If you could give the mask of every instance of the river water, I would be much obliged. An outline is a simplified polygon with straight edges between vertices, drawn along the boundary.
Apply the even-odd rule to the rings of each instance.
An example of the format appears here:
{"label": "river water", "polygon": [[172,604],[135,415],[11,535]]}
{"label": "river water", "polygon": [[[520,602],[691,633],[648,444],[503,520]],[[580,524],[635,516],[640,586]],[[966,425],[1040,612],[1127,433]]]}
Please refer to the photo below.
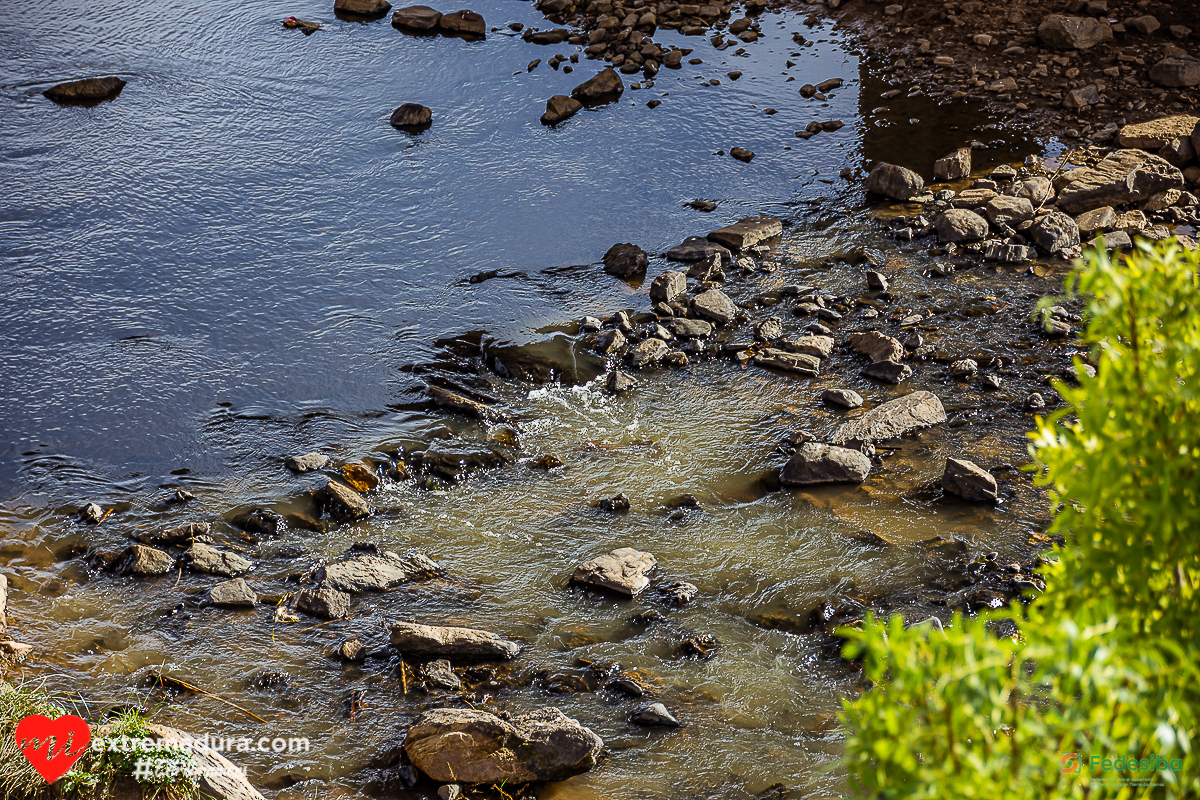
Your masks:
{"label": "river water", "polygon": [[[390,482],[372,501],[382,513],[368,522],[321,533],[293,527],[248,549],[258,564],[249,581],[267,598],[288,592],[287,576],[362,541],[428,553],[456,578],[358,599],[350,621],[274,625],[270,605],[239,613],[198,606],[212,579],[187,573],[145,582],[88,571],[82,552],[124,547],[132,533],[192,520],[212,520],[229,543],[246,546],[230,522],[246,508],[300,509],[315,480],[292,477],[280,459],[316,448],[347,461],[495,434],[422,406],[423,375],[469,369],[464,348],[568,343],[577,318],[648,306],[645,287],[611,279],[595,264],[613,242],[636,242],[652,254],[751,214],[770,213],[790,222],[774,255],[780,272],[752,279],[756,291],[796,281],[836,294],[862,293],[862,270],[838,258],[869,246],[898,257],[892,288],[904,309],[930,309],[943,320],[931,339],[946,353],[983,356],[1036,349],[1027,313],[1058,282],[1016,269],[967,268],[950,278],[924,278],[927,246],[893,244],[843,168],[886,159],[929,173],[934,158],[978,138],[977,169],[1042,153],[1042,145],[978,108],[941,105],[921,96],[884,99],[883,67],[805,11],[762,14],[763,41],[718,53],[704,38],[659,31],[657,42],[686,44],[703,63],[661,73],[652,88],[634,89],[551,130],[537,122],[547,100],[593,75],[599,64],[582,60],[570,74],[526,63],[577,48],[526,44],[506,24],[550,26],[528,2],[490,0],[474,6],[495,30],[483,41],[405,36],[386,23],[341,21],[323,4],[252,2],[78,3],[7,0],[0,15],[0,556],[10,583],[11,633],[35,646],[33,658],[8,670],[105,703],[148,702],[147,672],[161,666],[268,719],[264,726],[204,696],[179,696],[159,712],[169,724],[219,736],[308,736],[313,750],[293,757],[251,754],[235,758],[270,797],[405,797],[393,762],[406,723],[433,701],[385,654],[348,667],[328,655],[350,633],[381,647],[384,619],[482,626],[527,645],[508,683],[476,694],[474,702],[513,711],[553,703],[603,736],[610,754],[592,773],[540,790],[542,798],[754,797],[779,783],[794,797],[834,797],[842,788],[834,713],[857,681],[816,638],[765,623],[849,593],[875,598],[940,577],[916,543],[937,535],[1016,557],[1044,514],[1026,479],[1010,472],[997,508],[955,504],[935,489],[945,456],[966,456],[987,467],[1021,463],[1029,418],[1012,409],[1041,379],[1034,365],[991,394],[949,380],[933,365],[899,388],[861,379],[855,357],[839,353],[823,378],[806,382],[720,360],[644,375],[634,394],[612,399],[590,382],[535,385],[491,378],[490,390],[517,414],[525,456],[554,452],[567,466],[546,474],[522,461],[434,491]],[[907,441],[863,487],[769,492],[780,439],[794,427],[825,435],[845,417],[815,400],[824,386],[855,387],[872,405],[921,387],[938,393],[953,423]],[[655,553],[663,575],[699,586],[697,603],[677,610],[653,595],[623,603],[565,587],[573,565],[620,545]],[[677,731],[635,729],[626,722],[635,702],[595,687],[586,661],[614,662],[643,676],[686,725]],[[39,93],[60,80],[107,73],[129,80],[119,98],[90,108],[56,106]],[[435,122],[420,135],[394,131],[386,117],[404,101],[431,106]],[[678,643],[692,633],[715,634],[722,648],[707,662],[681,657]],[[73,511],[89,500],[116,511],[97,529],[75,523]],[[825,101],[801,99],[797,87],[836,76],[846,82]],[[622,490],[634,500],[627,516],[602,515],[591,504]],[[686,492],[703,507],[673,521],[665,504]],[[804,141],[791,132],[830,118],[846,126]],[[290,14],[325,23],[309,37],[279,25]],[[749,165],[717,153],[735,145],[758,153]],[[286,688],[263,688],[263,670],[286,672]],[[865,529],[893,542],[881,550],[853,537]],[[182,508],[162,499],[177,487],[197,496]],[[700,197],[720,203],[709,215],[684,205]],[[667,617],[649,626],[628,619],[650,609]],[[492,270],[514,275],[471,285],[469,276]]]}

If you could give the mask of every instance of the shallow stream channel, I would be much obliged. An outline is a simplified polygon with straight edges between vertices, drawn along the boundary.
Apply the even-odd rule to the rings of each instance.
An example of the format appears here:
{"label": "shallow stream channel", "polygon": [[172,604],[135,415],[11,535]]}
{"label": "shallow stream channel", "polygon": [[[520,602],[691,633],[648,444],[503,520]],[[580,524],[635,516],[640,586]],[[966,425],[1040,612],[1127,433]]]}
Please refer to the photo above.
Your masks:
{"label": "shallow stream channel", "polygon": [[[1025,399],[1068,371],[1073,348],[1047,339],[1031,318],[1039,299],[1060,289],[1065,263],[995,264],[968,255],[933,257],[930,238],[897,239],[895,218],[917,212],[864,194],[865,165],[888,160],[932,178],[933,161],[974,141],[974,173],[1060,155],[1055,146],[978,106],[940,104],[887,81],[887,68],[803,7],[754,13],[762,38],[718,51],[706,37],[660,29],[656,42],[692,49],[679,68],[624,76],[624,94],[551,127],[538,122],[548,99],[597,74],[603,61],[545,62],[583,47],[527,43],[512,27],[553,27],[530,2],[481,0],[485,39],[407,35],[381,20],[340,19],[324,1],[208,0],[139,3],[6,0],[0,15],[0,563],[9,583],[8,636],[34,648],[3,675],[86,697],[95,709],[138,703],[177,728],[221,737],[308,737],[308,753],[231,755],[269,798],[436,797],[436,783],[410,785],[398,752],[406,729],[425,709],[447,704],[513,712],[553,705],[602,736],[607,749],[591,772],[536,788],[540,799],[835,797],[845,790],[836,711],[862,684],[829,630],[872,609],[943,618],[1005,600],[987,576],[1033,570],[1047,506],[1022,468],[1033,419]],[[686,352],[687,365],[634,368],[598,355],[579,321],[628,312],[635,331],[654,324],[649,286],[671,263],[664,254],[683,241],[761,214],[782,220],[782,234],[725,264],[723,288],[744,314]],[[867,410],[917,390],[934,393],[948,421],[877,445],[866,482],[781,488],[778,474],[804,432],[821,442]],[[210,524],[214,545],[249,559],[256,606],[224,609],[206,601],[219,577],[180,567],[153,578],[112,569],[133,539],[191,522]],[[436,577],[354,597],[346,620],[278,613],[308,575],[352,549],[424,553],[441,567]],[[389,648],[386,624],[402,621],[483,628],[522,644],[510,663],[456,663],[460,692],[430,688],[417,660]],[[837,344],[814,378],[754,364],[755,326],[775,314],[788,338],[821,320]],[[569,585],[576,565],[623,546],[654,554],[650,588],[630,600]],[[930,346],[899,385],[870,379],[846,337],[870,329]],[[369,519],[339,525],[312,495],[353,462],[377,476]],[[946,458],[970,459],[997,478],[998,501],[971,504],[941,490]],[[91,106],[57,105],[41,95],[52,83],[115,74],[128,82],[116,98]],[[646,275],[623,281],[603,271],[602,255],[624,241],[649,253]],[[499,414],[485,421],[431,403],[430,384],[482,398]],[[432,108],[432,126],[415,133],[392,128],[389,114],[408,101]],[[629,715],[650,699],[668,706],[681,728],[640,728]],[[316,450],[333,459],[324,471],[294,474],[283,459]],[[160,673],[222,696],[267,721],[262,723],[208,696],[157,682]],[[851,412],[820,399],[825,388],[854,389],[866,405]],[[680,605],[661,589],[676,580],[695,585],[695,599]],[[366,660],[344,661],[334,651],[356,636],[367,646]],[[637,379],[632,391],[606,392],[612,365]],[[289,14],[322,24],[311,36],[280,24]],[[835,78],[843,85],[807,99],[798,88]],[[970,357],[980,373],[956,380],[949,364]],[[597,504],[622,492],[631,507],[613,514]],[[88,502],[108,513],[98,526],[78,518]],[[843,126],[800,139],[808,123],[837,121]],[[868,287],[867,269],[887,277],[886,292]],[[622,677],[640,685],[642,698],[611,685]],[[806,294],[832,314],[797,310]],[[733,146],[754,151],[752,162],[730,157]]]}

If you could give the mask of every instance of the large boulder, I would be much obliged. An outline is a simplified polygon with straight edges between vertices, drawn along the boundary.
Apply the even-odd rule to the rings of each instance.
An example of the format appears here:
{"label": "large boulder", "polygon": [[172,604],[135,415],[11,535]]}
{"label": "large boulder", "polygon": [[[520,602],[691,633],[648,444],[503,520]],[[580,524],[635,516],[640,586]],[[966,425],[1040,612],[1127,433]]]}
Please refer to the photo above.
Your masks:
{"label": "large boulder", "polygon": [[987,236],[988,230],[987,220],[973,211],[963,208],[951,208],[942,212],[935,217],[934,226],[940,241],[954,243],[979,241]]}
{"label": "large boulder", "polygon": [[964,460],[948,458],[945,466],[942,484],[945,491],[972,502],[988,502],[996,500],[998,491],[997,483],[993,476],[972,462]]}
{"label": "large boulder", "polygon": [[626,547],[615,550],[579,565],[574,571],[571,578],[572,583],[605,590],[627,597],[634,597],[649,587],[650,582],[647,576],[658,563],[652,554]]}
{"label": "large boulder", "polygon": [[1106,20],[1093,17],[1076,17],[1057,14],[1053,14],[1046,17],[1038,27],[1037,32],[1042,41],[1049,46],[1060,49],[1071,49],[1086,50],[1105,41],[1110,41],[1113,37],[1112,29]]}
{"label": "large boulder", "polygon": [[606,68],[590,79],[576,86],[572,91],[571,96],[584,103],[595,102],[608,99],[613,99],[624,91],[624,86],[619,74],[611,68]]}
{"label": "large boulder", "polygon": [[609,248],[603,258],[605,272],[620,278],[628,278],[644,272],[648,265],[648,257],[644,250],[638,246],[631,243],[618,243]]}
{"label": "large boulder", "polygon": [[904,347],[899,341],[892,337],[877,331],[868,331],[849,335],[849,343],[856,352],[869,358],[872,362],[887,361],[899,362],[904,356]]}
{"label": "large boulder", "polygon": [[394,12],[391,19],[391,24],[398,29],[420,32],[434,31],[437,27],[443,14],[430,7],[421,4],[400,9]]}
{"label": "large boulder", "polygon": [[1029,229],[1030,236],[1035,244],[1047,253],[1055,254],[1080,245],[1080,230],[1074,219],[1063,212],[1056,211],[1038,218]]}
{"label": "large boulder", "polygon": [[405,103],[394,110],[389,120],[391,125],[399,129],[408,129],[421,128],[431,124],[432,114],[431,109],[422,105],[414,103]]}
{"label": "large boulder", "polygon": [[99,78],[92,78],[62,83],[43,91],[44,96],[60,104],[83,103],[94,103],[116,96],[126,84],[126,80],[113,76]]}
{"label": "large boulder", "polygon": [[566,95],[556,95],[547,100],[546,110],[539,120],[545,125],[552,125],[571,117],[584,107],[582,103]]}
{"label": "large boulder", "polygon": [[404,742],[404,752],[416,768],[435,781],[442,783],[514,785],[561,780],[586,772],[593,767],[604,745],[600,737],[556,708],[548,707],[504,720],[484,710],[448,708],[427,711],[408,729]]}
{"label": "large boulder", "polygon": [[1159,192],[1174,188],[1184,188],[1184,181],[1181,171],[1162,158],[1139,150],[1123,149],[1110,153],[1093,167],[1072,170],[1059,177],[1056,182],[1059,191],[1058,205],[1061,210],[1071,214],[1077,214],[1104,206],[1116,206],[1144,201]]}
{"label": "large boulder", "polygon": [[1172,56],[1163,59],[1156,63],[1149,71],[1150,80],[1160,86],[1172,88],[1190,87],[1200,85],[1200,60],[1187,56]]}
{"label": "large boulder", "polygon": [[484,37],[486,33],[486,23],[483,17],[477,13],[466,9],[442,15],[438,23],[439,29],[447,33],[473,37]]}
{"label": "large boulder", "polygon": [[385,15],[393,6],[386,0],[335,0],[334,9],[336,13],[354,17],[377,18]]}
{"label": "large boulder", "polygon": [[325,566],[317,574],[317,579],[326,585],[350,594],[360,594],[371,591],[383,591],[398,585],[433,577],[443,572],[438,564],[421,553],[414,553],[404,556],[391,552],[381,554],[363,553],[346,560]]}
{"label": "large boulder", "polygon": [[782,221],[769,215],[741,219],[734,224],[709,233],[708,240],[719,244],[735,252],[761,243],[782,234]]}
{"label": "large boulder", "polygon": [[1200,118],[1186,115],[1177,115],[1129,125],[1122,127],[1117,136],[1117,143],[1124,148],[1135,148],[1156,153],[1162,148],[1176,139],[1190,137],[1200,123]]}
{"label": "large boulder", "polygon": [[955,180],[969,176],[971,171],[972,153],[971,148],[963,147],[936,161],[933,168],[935,178],[939,180]]}
{"label": "large boulder", "polygon": [[866,480],[871,468],[871,460],[859,450],[808,442],[796,450],[780,474],[780,483],[790,486],[801,486],[826,483],[861,483]]}
{"label": "large boulder", "polygon": [[880,162],[875,165],[864,182],[864,187],[868,192],[903,201],[914,197],[924,189],[924,180],[915,172],[906,168],[884,162]]}
{"label": "large boulder", "polygon": [[859,449],[866,444],[896,438],[912,431],[946,422],[947,416],[939,399],[928,391],[917,391],[874,408],[857,418],[842,425],[829,440],[831,444]]}
{"label": "large boulder", "polygon": [[462,627],[434,626],[403,622],[392,624],[389,629],[390,642],[399,653],[425,657],[459,659],[510,660],[519,654],[521,646],[517,643],[490,632]]}

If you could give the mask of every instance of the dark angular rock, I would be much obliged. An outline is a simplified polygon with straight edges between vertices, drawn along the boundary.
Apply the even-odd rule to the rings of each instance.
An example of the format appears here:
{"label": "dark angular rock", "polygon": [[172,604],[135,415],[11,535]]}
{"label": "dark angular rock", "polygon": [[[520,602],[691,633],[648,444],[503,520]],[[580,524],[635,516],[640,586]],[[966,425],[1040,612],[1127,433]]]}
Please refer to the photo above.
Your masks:
{"label": "dark angular rock", "polygon": [[431,123],[432,113],[429,108],[419,104],[411,103],[405,103],[396,109],[392,114],[389,121],[392,126],[401,129],[414,129],[426,126]]}
{"label": "dark angular rock", "polygon": [[439,29],[448,33],[481,38],[486,35],[486,24],[484,18],[478,13],[466,9],[443,15],[438,22]]}
{"label": "dark angular rock", "polygon": [[997,483],[993,476],[970,461],[949,458],[946,463],[942,483],[945,491],[972,502],[991,502],[997,499]]}
{"label": "dark angular rock", "polygon": [[654,703],[637,708],[630,717],[630,721],[640,726],[647,727],[679,727],[679,722],[662,703]]}
{"label": "dark angular rock", "polygon": [[127,83],[123,79],[111,76],[102,78],[92,78],[62,83],[44,91],[43,95],[59,104],[85,104],[99,102],[116,96]]}
{"label": "dark angular rock", "polygon": [[584,107],[581,103],[566,95],[555,95],[547,101],[546,110],[539,121],[546,125],[552,125],[571,117]]}
{"label": "dark angular rock", "polygon": [[605,272],[620,278],[627,278],[644,272],[648,265],[648,257],[643,249],[631,243],[619,243],[612,246],[605,254],[603,259]]}
{"label": "dark angular rock", "polygon": [[430,7],[422,5],[416,5],[403,8],[394,12],[391,19],[391,24],[398,29],[420,32],[426,32],[435,30],[443,14]]}
{"label": "dark angular rock", "polygon": [[874,166],[864,183],[864,187],[868,192],[885,196],[897,200],[907,200],[919,194],[924,188],[924,180],[916,173],[906,168],[884,162],[880,162]]}

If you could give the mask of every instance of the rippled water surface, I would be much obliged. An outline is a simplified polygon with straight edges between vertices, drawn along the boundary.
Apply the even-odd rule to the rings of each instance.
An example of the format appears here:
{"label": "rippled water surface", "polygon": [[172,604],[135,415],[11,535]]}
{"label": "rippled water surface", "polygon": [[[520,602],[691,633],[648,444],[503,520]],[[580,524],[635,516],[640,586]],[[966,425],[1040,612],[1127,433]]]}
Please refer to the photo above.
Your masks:
{"label": "rippled water surface", "polygon": [[[302,513],[317,479],[291,476],[280,458],[317,448],[346,461],[487,440],[498,433],[422,405],[428,376],[487,374],[468,351],[544,341],[585,361],[570,343],[578,317],[647,307],[646,286],[612,280],[595,263],[613,242],[636,242],[653,254],[750,214],[771,213],[790,223],[773,255],[781,269],[732,282],[736,300],[799,281],[836,295],[863,293],[862,269],[839,257],[873,246],[892,256],[893,302],[879,319],[894,334],[896,311],[933,311],[930,339],[944,355],[1023,355],[1036,341],[1025,317],[1056,279],[976,266],[947,279],[923,277],[927,246],[891,244],[855,183],[837,179],[842,169],[886,158],[928,172],[933,159],[975,138],[985,142],[976,165],[1017,161],[1040,148],[973,108],[934,105],[922,96],[884,101],[880,68],[805,13],[763,13],[764,41],[719,53],[704,39],[660,31],[658,42],[687,44],[701,60],[550,130],[537,122],[547,99],[593,75],[599,64],[582,60],[571,75],[526,63],[577,48],[528,45],[502,26],[509,22],[552,27],[525,1],[489,0],[475,7],[495,30],[484,41],[404,36],[385,22],[343,22],[325,4],[249,2],[78,3],[5,0],[0,16],[0,556],[11,583],[11,631],[36,647],[23,672],[106,704],[146,698],[148,672],[159,666],[255,711],[265,726],[203,696],[176,697],[162,718],[202,734],[309,736],[314,751],[285,759],[259,754],[238,759],[269,795],[283,797],[403,797],[394,760],[405,724],[434,701],[392,655],[345,667],[329,653],[352,632],[381,648],[385,619],[483,626],[527,645],[502,687],[477,693],[474,702],[515,711],[553,702],[603,735],[611,753],[594,772],[541,790],[541,797],[752,797],[781,782],[797,797],[838,794],[836,708],[857,682],[819,638],[777,626],[836,596],[879,598],[942,576],[916,543],[938,535],[1015,557],[1041,523],[1042,507],[1017,471],[1002,473],[1003,504],[978,508],[944,499],[937,487],[945,456],[966,456],[989,468],[1020,464],[1028,418],[1013,408],[1040,379],[1036,364],[992,394],[949,381],[935,362],[899,388],[861,379],[857,357],[843,352],[812,382],[722,360],[641,375],[638,391],[613,399],[592,382],[540,385],[486,378],[521,432],[518,462],[433,491],[391,481],[371,500],[381,513],[368,522],[320,533],[295,526],[253,545],[231,522],[255,506]],[[430,554],[452,577],[358,599],[348,621],[275,624],[269,603],[248,611],[213,610],[197,602],[214,580],[188,573],[142,582],[88,571],[82,553],[124,547],[135,532],[193,520],[216,521],[219,538],[257,560],[249,582],[269,599],[290,591],[288,577],[361,541]],[[846,417],[816,400],[825,386],[855,387],[873,405],[920,387],[937,392],[953,422],[904,441],[862,487],[771,492],[782,437],[797,427],[824,436]],[[662,581],[685,578],[701,589],[693,606],[671,608],[654,592],[629,602],[567,588],[573,565],[619,545],[655,553]],[[588,662],[614,661],[644,677],[686,724],[678,731],[636,729],[625,721],[635,702],[596,687]],[[39,93],[60,80],[107,73],[129,80],[117,99],[89,108],[56,106]],[[386,118],[403,101],[431,106],[433,127],[415,136],[391,129]],[[708,662],[681,657],[678,643],[693,633],[715,634],[722,649]],[[87,500],[117,511],[95,530],[71,519]],[[844,77],[827,102],[800,99],[799,84]],[[592,504],[621,490],[633,499],[627,516],[602,515]],[[791,135],[815,119],[847,123],[805,142]],[[288,14],[325,23],[309,38],[278,24]],[[690,492],[702,507],[673,520],[667,504]],[[264,669],[287,672],[287,689],[262,688]],[[717,153],[735,145],[758,153],[749,165]],[[529,462],[553,452],[566,466],[546,473]],[[197,495],[183,508],[162,500],[175,487]],[[871,548],[853,535],[869,529],[892,544]],[[709,215],[684,206],[698,197],[720,203]],[[629,619],[651,609],[666,616],[650,626]],[[492,269],[509,276],[471,285],[469,277]],[[792,334],[806,322],[784,314]]]}

